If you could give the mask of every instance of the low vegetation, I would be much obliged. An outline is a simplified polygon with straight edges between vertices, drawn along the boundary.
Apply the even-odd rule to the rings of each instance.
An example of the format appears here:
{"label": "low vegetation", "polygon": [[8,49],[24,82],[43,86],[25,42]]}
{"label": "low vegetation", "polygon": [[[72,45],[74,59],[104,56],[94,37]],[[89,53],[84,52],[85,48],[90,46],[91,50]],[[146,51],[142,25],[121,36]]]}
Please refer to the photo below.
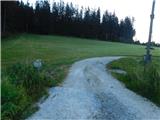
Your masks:
{"label": "low vegetation", "polygon": [[[101,41],[95,40],[83,39],[70,37],[52,36],[37,35],[29,34],[22,34],[20,35],[16,35],[13,37],[2,39],[2,96],[1,94],[2,102],[2,119],[20,119],[24,118],[30,114],[38,108],[32,105],[43,95],[47,95],[47,91],[48,87],[60,85],[67,72],[69,66],[74,62],[78,60],[87,58],[91,57],[112,56],[117,56],[115,55],[122,56],[142,56],[145,52],[145,46],[127,44],[108,42]],[[44,63],[41,70],[37,71],[32,65],[33,61],[37,59],[41,59]],[[152,54],[156,56],[160,56],[160,48],[155,48]]]}
{"label": "low vegetation", "polygon": [[48,87],[55,86],[62,82],[63,79],[66,73],[66,70],[67,66],[59,66],[61,67],[56,66],[52,66],[52,70],[51,67],[45,66],[40,70],[39,71],[32,66],[32,64],[23,64],[17,63],[10,67],[6,69],[6,70],[2,75],[2,93],[1,97],[2,101],[2,119],[6,119],[4,120],[11,119],[21,119],[27,116],[35,110],[37,109],[37,105],[33,107],[33,103],[35,103],[38,99],[44,95],[47,95],[47,91]]}
{"label": "low vegetation", "polygon": [[141,57],[133,57],[131,58],[122,58],[118,60],[112,62],[107,66],[111,69],[121,69],[127,72],[127,74],[112,73],[117,79],[123,82],[126,86],[128,88],[145,97],[149,99],[158,105],[160,105],[160,61],[160,57],[155,57],[151,63],[146,65],[144,63]]}
{"label": "low vegetation", "polygon": [[[22,34],[17,36],[4,39],[2,39],[2,68],[12,65],[18,62],[22,62],[23,63],[27,62],[31,62],[36,59],[41,59],[48,64],[56,64],[54,65],[61,64],[72,63],[75,61],[82,59],[91,57],[110,56],[141,56],[145,54],[145,46],[138,45],[109,42],[99,41],[97,40],[83,39],[71,37],[53,36],[38,35],[28,34]],[[160,56],[160,48],[157,47],[156,46],[152,52],[153,56]]]}

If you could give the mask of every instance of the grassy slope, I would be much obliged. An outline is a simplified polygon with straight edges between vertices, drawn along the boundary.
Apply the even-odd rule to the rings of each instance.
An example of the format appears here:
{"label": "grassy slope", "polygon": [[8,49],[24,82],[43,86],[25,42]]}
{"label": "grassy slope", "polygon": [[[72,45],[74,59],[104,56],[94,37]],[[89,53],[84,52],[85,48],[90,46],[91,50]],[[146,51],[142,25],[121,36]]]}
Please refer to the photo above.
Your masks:
{"label": "grassy slope", "polygon": [[[4,40],[2,40],[2,68],[17,62],[30,62],[34,60],[35,59],[41,59],[48,63],[56,64],[60,64],[71,63],[76,60],[78,60],[84,58],[100,56],[119,55],[137,55],[139,56],[144,55],[145,51],[144,46],[134,45],[125,44],[119,43],[106,42],[100,41],[96,41],[69,37],[51,36],[31,35],[24,34],[13,38],[9,38]],[[156,48],[153,52],[154,55],[159,56],[160,56],[160,48]],[[10,40],[7,39],[12,39]]]}
{"label": "grassy slope", "polygon": [[112,62],[107,66],[111,69],[121,69],[126,71],[127,73],[126,75],[122,74],[114,73],[113,71],[112,75],[116,77],[116,78],[124,83],[125,83],[126,87],[145,97],[149,99],[155,103],[160,106],[160,61],[160,57],[153,57],[153,59],[151,63],[147,65],[146,66],[140,57],[130,57],[128,58],[122,58],[118,60]]}
{"label": "grassy slope", "polygon": [[[29,94],[33,92],[32,90],[35,86],[31,83],[34,82],[34,84],[37,77],[34,76],[38,75],[41,79],[42,82],[39,82],[39,77],[37,82],[41,85],[41,84],[45,87],[42,91],[42,87],[38,92],[40,96],[44,93],[43,92],[48,86],[43,84],[44,79],[46,84],[46,79],[44,78],[51,80],[51,84],[47,83],[52,86],[59,85],[62,81],[66,75],[70,64],[78,60],[85,58],[101,56],[125,55],[133,56],[140,56],[144,55],[145,51],[144,46],[124,44],[120,43],[105,42],[101,41],[82,39],[69,37],[51,36],[34,35],[26,34],[21,35],[10,38],[4,39],[2,41],[2,79],[6,79],[2,84],[2,118],[17,119],[21,119],[29,115],[32,108],[28,107],[25,111],[21,108],[25,108],[30,104],[35,103],[33,98],[37,95],[37,91],[33,91],[35,92],[32,97],[26,93],[27,90]],[[30,63],[36,59],[41,59],[45,62],[42,72],[38,73],[30,70],[24,66],[29,66],[32,68]],[[22,70],[18,68],[12,68],[13,71],[18,71],[17,74],[13,74],[17,77],[10,76],[9,73],[10,69],[4,69],[18,62],[23,63],[21,64]],[[15,79],[16,82],[18,77],[22,83],[29,80],[30,82],[26,84],[32,87],[31,91],[25,84],[21,85],[23,86],[14,84],[10,81]],[[160,56],[160,48],[156,48],[153,52],[153,55]],[[27,100],[31,98],[31,102]]]}

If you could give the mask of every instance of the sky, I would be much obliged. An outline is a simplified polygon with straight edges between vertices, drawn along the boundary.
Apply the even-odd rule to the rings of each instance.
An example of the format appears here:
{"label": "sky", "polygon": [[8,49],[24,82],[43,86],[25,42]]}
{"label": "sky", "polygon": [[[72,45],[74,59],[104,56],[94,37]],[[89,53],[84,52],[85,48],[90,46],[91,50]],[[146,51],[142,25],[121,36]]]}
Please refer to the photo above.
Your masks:
{"label": "sky", "polygon": [[[79,7],[83,6],[85,7],[96,8],[100,7],[101,11],[101,13],[104,13],[104,11],[115,12],[119,19],[124,19],[126,16],[133,17],[135,18],[134,27],[136,30],[136,36],[135,34],[134,40],[138,40],[141,42],[147,42],[148,40],[149,29],[150,21],[150,17],[152,5],[153,0],[62,0],[65,2],[71,2],[75,5],[78,5]],[[156,0],[155,11],[155,17],[153,25],[153,29],[152,40],[153,41],[157,43],[160,43],[160,13],[157,12],[160,12],[160,0]],[[28,0],[30,3],[34,4],[36,0]],[[50,2],[57,1],[59,2],[61,0],[49,0]],[[28,1],[26,0],[22,0],[25,2]]]}

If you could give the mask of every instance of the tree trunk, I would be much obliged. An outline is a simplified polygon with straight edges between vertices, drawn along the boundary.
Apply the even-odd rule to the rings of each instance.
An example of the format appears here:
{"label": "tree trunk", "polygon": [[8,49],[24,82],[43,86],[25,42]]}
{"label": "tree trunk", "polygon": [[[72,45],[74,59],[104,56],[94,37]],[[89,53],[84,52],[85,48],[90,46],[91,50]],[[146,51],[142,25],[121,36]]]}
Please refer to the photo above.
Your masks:
{"label": "tree trunk", "polygon": [[26,25],[26,33],[28,33],[28,22]]}
{"label": "tree trunk", "polygon": [[4,13],[3,26],[3,31],[5,34],[6,28],[6,8],[4,8]]}

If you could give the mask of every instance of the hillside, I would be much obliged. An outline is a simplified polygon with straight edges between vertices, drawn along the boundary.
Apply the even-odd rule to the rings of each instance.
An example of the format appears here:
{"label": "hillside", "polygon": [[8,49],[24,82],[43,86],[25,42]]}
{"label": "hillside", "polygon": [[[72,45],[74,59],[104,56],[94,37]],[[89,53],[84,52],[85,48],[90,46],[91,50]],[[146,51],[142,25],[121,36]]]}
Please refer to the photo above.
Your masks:
{"label": "hillside", "polygon": [[[2,39],[2,53],[1,51],[2,57],[2,88],[1,92],[2,106],[2,118],[5,119],[17,119],[17,120],[25,118],[30,115],[36,111],[38,106],[35,106],[34,103],[38,101],[41,97],[47,95],[48,88],[56,86],[61,86],[65,77],[66,77],[71,64],[76,61],[83,59],[92,57],[109,56],[141,56],[140,60],[145,53],[145,46],[126,44],[109,42],[94,40],[75,38],[71,37],[53,36],[48,36],[28,34],[22,34],[13,37]],[[37,59],[42,59],[43,63],[42,68],[38,71],[33,67],[32,62]],[[153,56],[160,56],[160,48],[156,48],[153,52]]]}
{"label": "hillside", "polygon": [[[84,58],[94,57],[101,56],[143,56],[145,53],[145,46],[127,44],[119,43],[108,42],[95,40],[83,39],[70,37],[52,36],[35,35],[29,34],[23,34],[12,38],[2,39],[2,68],[15,63],[20,62],[31,62],[36,59],[42,59],[42,60],[47,63],[58,64],[64,63],[63,64],[67,63],[71,63],[77,60]],[[155,50],[153,50],[153,55],[156,56],[160,56],[160,48],[155,48]]]}

